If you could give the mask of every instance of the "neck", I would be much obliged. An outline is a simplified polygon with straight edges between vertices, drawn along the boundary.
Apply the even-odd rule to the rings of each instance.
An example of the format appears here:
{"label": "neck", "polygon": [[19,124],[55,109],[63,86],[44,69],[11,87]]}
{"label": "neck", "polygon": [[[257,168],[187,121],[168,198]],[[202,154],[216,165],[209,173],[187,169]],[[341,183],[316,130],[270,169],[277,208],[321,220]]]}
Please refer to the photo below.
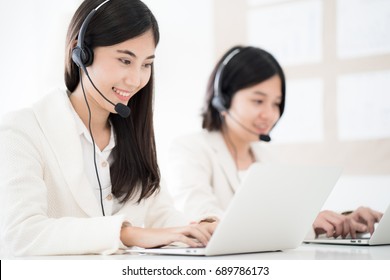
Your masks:
{"label": "neck", "polygon": [[[109,112],[100,107],[95,100],[89,97],[87,92],[86,95],[91,112],[91,124],[92,132],[98,134],[103,131],[107,130],[109,128],[109,124],[108,120]],[[86,127],[89,129],[89,114],[87,105],[85,101],[84,95],[80,85],[76,89],[70,96],[70,100],[75,110]]]}
{"label": "neck", "polygon": [[245,141],[236,135],[235,135],[225,128],[221,131],[226,145],[235,162],[236,166],[238,170],[246,170],[255,160],[251,149],[250,142]]}

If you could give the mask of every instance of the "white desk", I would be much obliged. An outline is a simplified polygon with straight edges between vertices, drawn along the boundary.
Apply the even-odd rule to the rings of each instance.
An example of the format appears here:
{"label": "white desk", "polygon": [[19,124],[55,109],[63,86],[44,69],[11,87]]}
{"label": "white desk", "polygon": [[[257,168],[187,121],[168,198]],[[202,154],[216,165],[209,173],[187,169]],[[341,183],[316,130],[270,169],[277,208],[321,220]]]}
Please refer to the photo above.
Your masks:
{"label": "white desk", "polygon": [[[239,269],[241,274],[241,268],[259,271],[259,267],[266,267],[273,279],[318,279],[319,275],[321,279],[353,279],[357,280],[372,279],[384,279],[382,275],[388,275],[388,268],[390,264],[390,245],[376,246],[303,244],[295,249],[278,252],[255,253],[209,257],[126,254],[109,255],[105,256],[97,255],[49,256],[14,258],[21,261],[2,261],[2,276],[6,275],[4,279],[13,280],[25,279],[40,280],[53,279],[53,275],[62,279],[73,279],[77,273],[77,279],[94,279],[98,280],[117,279],[159,279],[156,275],[150,274],[145,274],[145,271],[152,271],[165,269],[171,271],[179,270],[184,272],[191,271],[191,278],[181,275],[170,275],[166,279],[176,280],[187,279],[200,279],[204,280],[227,279],[246,280],[255,278],[247,275],[235,274],[222,276],[221,272],[230,269]],[[203,274],[193,274],[194,269],[199,273],[203,270]],[[269,279],[263,275],[259,278]]]}
{"label": "white desk", "polygon": [[271,252],[216,256],[209,257],[197,256],[179,256],[157,255],[131,254],[122,254],[102,256],[103,255],[80,255],[58,256],[43,256],[31,257],[13,258],[16,259],[29,259],[52,260],[137,260],[209,260],[207,259],[214,260],[390,260],[390,245],[372,246],[340,245],[316,244],[302,244],[301,246],[295,249],[275,252]]}

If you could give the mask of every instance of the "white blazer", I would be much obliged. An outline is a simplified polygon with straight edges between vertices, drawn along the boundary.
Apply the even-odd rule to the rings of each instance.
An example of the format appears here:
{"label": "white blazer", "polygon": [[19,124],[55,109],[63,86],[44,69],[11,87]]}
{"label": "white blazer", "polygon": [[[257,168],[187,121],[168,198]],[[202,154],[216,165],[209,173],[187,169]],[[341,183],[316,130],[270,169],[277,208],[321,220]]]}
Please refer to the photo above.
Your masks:
{"label": "white blazer", "polygon": [[[209,132],[205,130],[199,133],[178,138],[174,140],[169,151],[168,160],[166,167],[166,177],[169,190],[174,198],[176,207],[188,215],[191,219],[195,220],[202,216],[213,216],[222,217],[224,211],[227,207],[240,183],[236,166],[220,132]],[[265,143],[256,142],[252,144],[252,148],[257,162],[271,162],[273,160],[268,151]]]}
{"label": "white blazer", "polygon": [[172,206],[172,201],[164,188],[156,195],[138,204],[134,201],[127,201],[116,215],[102,217],[100,206],[85,174],[80,140],[70,106],[71,106],[65,90],[56,90],[31,107],[5,116],[0,126],[0,235],[0,246],[3,256],[11,255],[92,254],[90,253],[111,254],[124,247],[120,240],[120,230],[123,222],[128,221],[134,226],[158,227],[183,225],[187,222]]}

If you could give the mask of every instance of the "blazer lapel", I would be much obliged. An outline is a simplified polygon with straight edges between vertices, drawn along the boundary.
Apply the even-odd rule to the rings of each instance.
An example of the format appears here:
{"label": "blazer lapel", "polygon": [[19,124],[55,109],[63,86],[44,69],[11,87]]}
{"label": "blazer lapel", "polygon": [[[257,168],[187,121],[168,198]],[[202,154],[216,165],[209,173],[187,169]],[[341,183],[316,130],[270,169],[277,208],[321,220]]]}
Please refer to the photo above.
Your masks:
{"label": "blazer lapel", "polygon": [[225,174],[228,181],[234,193],[240,185],[240,182],[238,176],[236,167],[233,159],[220,132],[212,132],[205,135],[209,138],[208,141],[215,152],[219,163],[221,168]]}
{"label": "blazer lapel", "polygon": [[65,180],[77,202],[86,214],[90,216],[97,216],[102,215],[91,186],[85,174],[80,139],[77,132],[75,122],[70,108],[71,104],[65,90],[57,90],[49,95],[41,101],[33,106],[34,112],[51,149],[55,155],[58,164],[63,174]]}

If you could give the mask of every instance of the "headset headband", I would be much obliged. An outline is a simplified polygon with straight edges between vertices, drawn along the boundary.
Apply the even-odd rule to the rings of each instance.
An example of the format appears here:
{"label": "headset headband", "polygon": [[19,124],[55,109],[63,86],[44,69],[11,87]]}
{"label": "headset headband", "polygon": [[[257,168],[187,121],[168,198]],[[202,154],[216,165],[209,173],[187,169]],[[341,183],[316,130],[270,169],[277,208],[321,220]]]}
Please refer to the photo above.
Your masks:
{"label": "headset headband", "polygon": [[222,76],[224,69],[231,59],[238,54],[241,50],[237,48],[231,51],[225,58],[219,66],[216,72],[215,78],[214,81],[214,96],[211,103],[214,108],[220,112],[226,111],[227,109],[221,92],[222,86]]}
{"label": "headset headband", "polygon": [[224,69],[229,62],[234,56],[240,52],[240,49],[236,48],[238,49],[235,49],[228,54],[219,66],[214,80],[214,94],[215,96],[219,96],[220,94],[220,90],[222,87],[222,81],[221,77]]}
{"label": "headset headband", "polygon": [[92,50],[89,49],[88,46],[85,46],[85,40],[84,42],[85,33],[89,24],[90,21],[98,9],[111,0],[107,0],[103,2],[89,13],[81,25],[79,33],[76,47],[72,50],[72,59],[76,64],[76,65],[80,67],[85,71],[86,67],[92,64],[93,58],[93,54]]}

